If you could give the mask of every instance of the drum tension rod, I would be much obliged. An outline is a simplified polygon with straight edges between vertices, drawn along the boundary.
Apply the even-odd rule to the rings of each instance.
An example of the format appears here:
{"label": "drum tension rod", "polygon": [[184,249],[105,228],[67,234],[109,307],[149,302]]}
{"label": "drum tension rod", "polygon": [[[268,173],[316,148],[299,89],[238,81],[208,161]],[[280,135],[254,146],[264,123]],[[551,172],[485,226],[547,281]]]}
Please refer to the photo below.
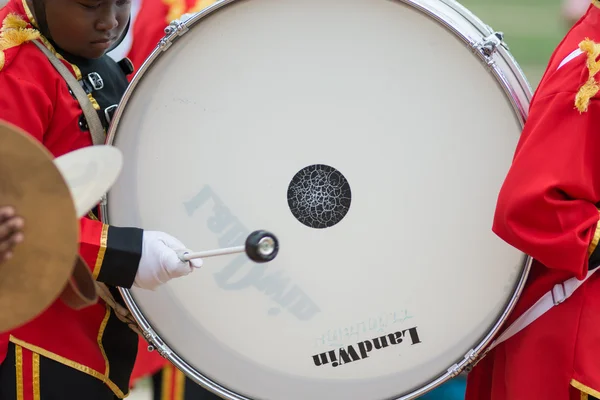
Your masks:
{"label": "drum tension rod", "polygon": [[186,262],[194,259],[211,257],[245,252],[250,259],[258,263],[263,263],[271,261],[277,256],[279,248],[278,239],[272,233],[262,230],[258,230],[250,234],[247,238],[244,246],[240,246],[197,252],[179,251],[178,255],[181,260]]}

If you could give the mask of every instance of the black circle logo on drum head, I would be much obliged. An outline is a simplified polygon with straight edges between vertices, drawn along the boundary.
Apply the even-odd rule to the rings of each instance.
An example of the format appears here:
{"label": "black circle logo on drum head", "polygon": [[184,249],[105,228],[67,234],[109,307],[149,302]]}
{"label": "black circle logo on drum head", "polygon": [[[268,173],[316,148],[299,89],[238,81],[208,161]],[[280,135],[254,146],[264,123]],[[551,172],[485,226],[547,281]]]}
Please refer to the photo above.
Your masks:
{"label": "black circle logo on drum head", "polygon": [[318,164],[306,167],[299,171],[292,179],[289,185],[287,194],[288,204],[292,213],[297,220],[310,228],[321,229],[331,227],[337,224],[345,217],[349,210],[351,202],[351,190],[348,182],[341,172],[327,165]]}

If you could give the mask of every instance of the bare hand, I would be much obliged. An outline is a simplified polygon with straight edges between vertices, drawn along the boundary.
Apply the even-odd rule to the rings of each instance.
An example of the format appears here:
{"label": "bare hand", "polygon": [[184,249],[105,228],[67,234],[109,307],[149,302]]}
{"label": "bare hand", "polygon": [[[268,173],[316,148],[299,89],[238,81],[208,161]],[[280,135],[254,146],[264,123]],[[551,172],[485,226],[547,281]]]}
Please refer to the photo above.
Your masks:
{"label": "bare hand", "polygon": [[24,226],[24,220],[20,217],[16,215],[15,211],[12,207],[8,207],[0,207],[0,263],[11,258],[13,254],[12,252],[15,245],[22,242],[24,238],[23,230]]}

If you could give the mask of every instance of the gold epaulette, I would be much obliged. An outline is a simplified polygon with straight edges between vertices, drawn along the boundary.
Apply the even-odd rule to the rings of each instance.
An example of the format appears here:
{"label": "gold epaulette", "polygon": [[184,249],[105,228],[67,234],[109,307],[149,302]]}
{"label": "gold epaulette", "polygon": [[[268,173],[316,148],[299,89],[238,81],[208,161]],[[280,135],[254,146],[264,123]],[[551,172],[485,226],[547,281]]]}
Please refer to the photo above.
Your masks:
{"label": "gold epaulette", "polygon": [[26,42],[37,39],[41,36],[38,31],[27,27],[27,22],[25,21],[19,16],[15,14],[9,14],[4,20],[0,29],[0,72],[5,65],[5,56],[4,51],[10,48],[18,46]]}
{"label": "gold epaulette", "polygon": [[197,13],[214,4],[218,0],[196,0],[195,4],[191,7],[186,10],[186,4],[185,0],[163,0],[163,2],[168,8],[168,12],[166,18],[166,23],[168,24],[173,20],[181,18],[182,15],[187,14]]}
{"label": "gold epaulette", "polygon": [[181,15],[185,13],[185,0],[163,0],[163,2],[168,8],[168,12],[166,18],[166,23],[168,24],[172,21],[181,17]]}
{"label": "gold epaulette", "polygon": [[196,4],[187,12],[190,13],[197,13],[202,11],[212,5],[217,1],[215,0],[197,0]]}
{"label": "gold epaulette", "polygon": [[580,113],[586,112],[589,105],[590,99],[596,95],[600,89],[600,86],[595,78],[596,74],[600,71],[600,62],[596,60],[600,54],[600,44],[597,44],[588,38],[587,38],[579,44],[580,50],[587,54],[587,59],[586,63],[588,70],[588,78],[585,84],[580,87],[575,99],[575,106]]}

